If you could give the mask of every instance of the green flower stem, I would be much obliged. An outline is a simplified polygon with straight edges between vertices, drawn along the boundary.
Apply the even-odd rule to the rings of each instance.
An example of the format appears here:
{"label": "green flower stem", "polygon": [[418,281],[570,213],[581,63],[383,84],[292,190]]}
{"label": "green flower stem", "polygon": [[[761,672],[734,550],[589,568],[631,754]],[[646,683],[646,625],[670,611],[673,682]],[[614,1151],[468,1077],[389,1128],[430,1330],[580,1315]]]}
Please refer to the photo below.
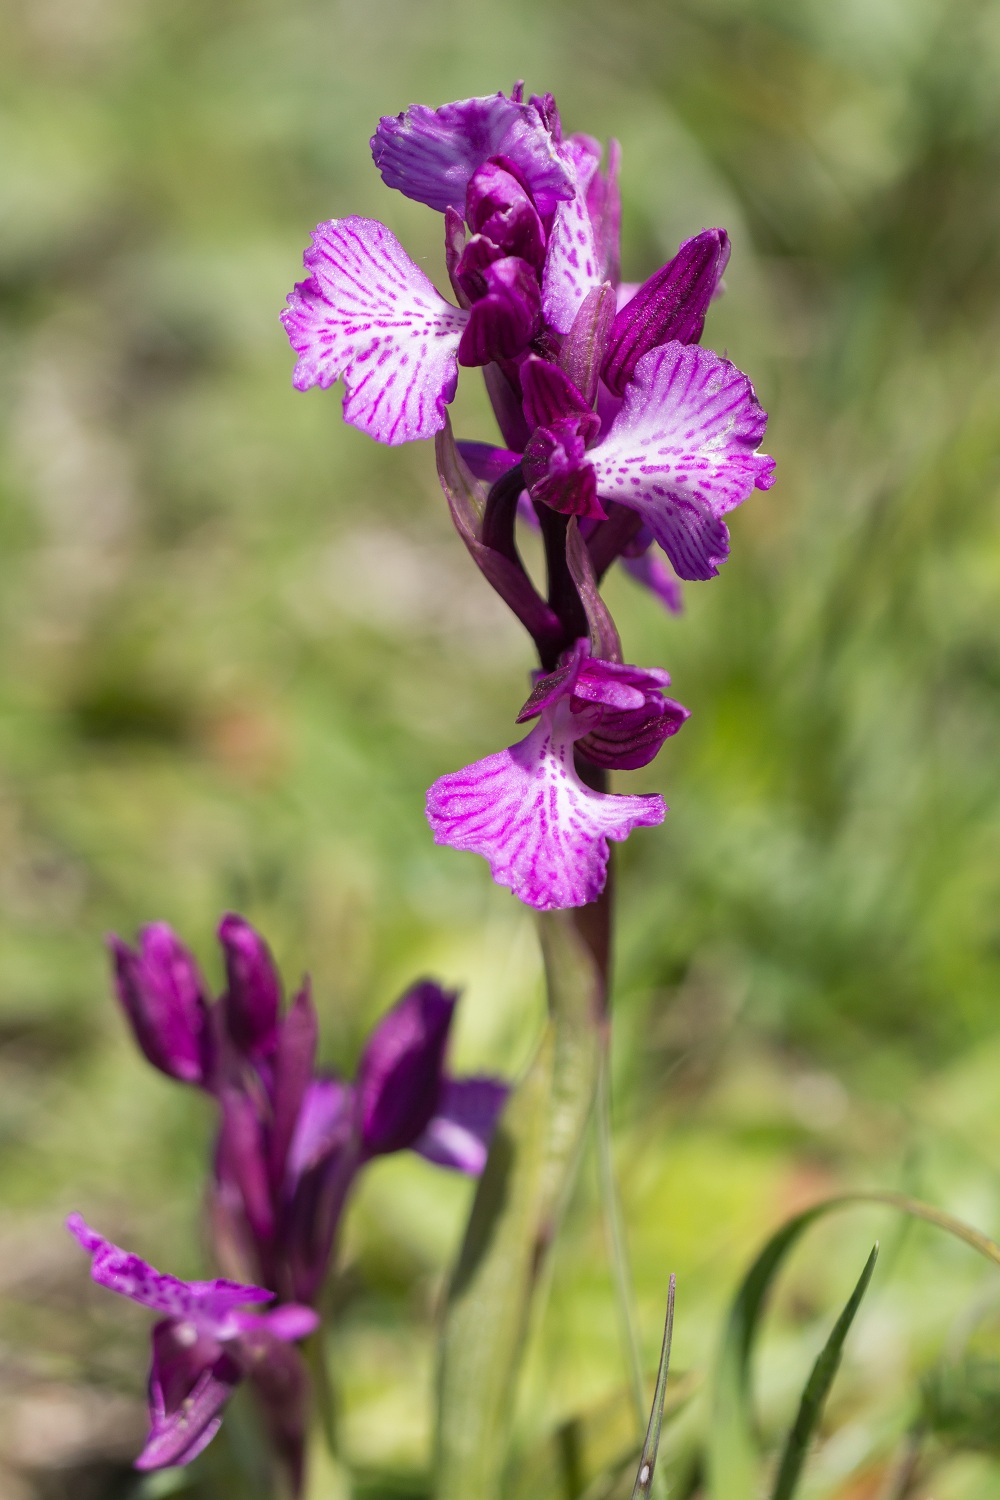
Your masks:
{"label": "green flower stem", "polygon": [[476,1191],[465,1238],[449,1289],[440,1346],[435,1470],[437,1500],[496,1500],[502,1485],[523,1346],[542,1273],[574,1182],[595,1093],[606,1026],[611,895],[609,889],[599,901],[577,911],[557,911],[540,915],[540,934],[547,982],[548,1018],[535,1057],[511,1096],[495,1132],[487,1165]]}

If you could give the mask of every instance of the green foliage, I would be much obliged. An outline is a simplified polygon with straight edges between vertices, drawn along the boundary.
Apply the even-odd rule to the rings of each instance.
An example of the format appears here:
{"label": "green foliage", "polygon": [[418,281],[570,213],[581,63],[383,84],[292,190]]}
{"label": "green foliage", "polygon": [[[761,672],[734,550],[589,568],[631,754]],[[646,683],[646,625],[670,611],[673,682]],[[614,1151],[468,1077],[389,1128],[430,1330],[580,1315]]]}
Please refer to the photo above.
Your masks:
{"label": "green foliage", "polygon": [[1000,1363],[995,1359],[976,1354],[953,1363],[942,1363],[932,1370],[923,1382],[921,1412],[922,1425],[949,1446],[995,1454],[1000,1450]]}
{"label": "green foliage", "polygon": [[796,1419],[789,1434],[779,1467],[771,1500],[793,1500],[812,1439],[817,1430],[827,1397],[840,1364],[844,1343],[870,1282],[878,1255],[877,1243],[869,1257],[855,1287],[814,1365],[803,1391]]}

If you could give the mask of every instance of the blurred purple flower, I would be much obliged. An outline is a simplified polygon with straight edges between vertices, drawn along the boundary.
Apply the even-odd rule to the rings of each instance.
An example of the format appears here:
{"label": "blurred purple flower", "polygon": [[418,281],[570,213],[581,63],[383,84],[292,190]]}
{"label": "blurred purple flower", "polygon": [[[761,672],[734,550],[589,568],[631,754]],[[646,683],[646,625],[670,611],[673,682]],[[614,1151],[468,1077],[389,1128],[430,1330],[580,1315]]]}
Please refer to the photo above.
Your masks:
{"label": "blurred purple flower", "polygon": [[283,1010],[281,981],[265,940],[240,917],[228,913],[219,926],[228,980],[222,997],[212,1002],[192,956],[164,923],[144,928],[135,951],[116,938],[111,938],[119,997],[146,1057],[170,1076],[198,1085],[214,1095],[221,1115],[209,1199],[210,1220],[219,1263],[241,1276],[259,1281],[286,1301],[313,1302],[325,1278],[345,1203],[360,1168],[374,1157],[410,1147],[440,1165],[472,1173],[481,1170],[493,1125],[507,1089],[494,1079],[450,1080],[445,1072],[445,1055],[457,996],[426,980],[415,984],[377,1024],[365,1046],[354,1083],[346,1083],[315,1067],[319,1026],[307,984]]}
{"label": "blurred purple flower", "polygon": [[[91,1229],[79,1214],[72,1214],[66,1226],[92,1258],[93,1281],[162,1315],[152,1330],[152,1359],[149,1380],[150,1431],[134,1467],[144,1471],[188,1463],[209,1444],[221,1425],[223,1409],[241,1380],[252,1377],[270,1426],[279,1430],[286,1455],[293,1456],[293,1482],[300,1483],[306,1416],[307,1376],[300,1354],[288,1346],[312,1333],[320,1321],[312,1309],[291,1303],[263,1313],[247,1311],[245,1307],[273,1301],[272,1291],[223,1279],[190,1283],[160,1272],[136,1256],[122,1250]],[[286,1395],[269,1410],[267,1390],[280,1383]],[[281,1382],[269,1379],[280,1368]],[[290,1389],[298,1399],[288,1400]]]}

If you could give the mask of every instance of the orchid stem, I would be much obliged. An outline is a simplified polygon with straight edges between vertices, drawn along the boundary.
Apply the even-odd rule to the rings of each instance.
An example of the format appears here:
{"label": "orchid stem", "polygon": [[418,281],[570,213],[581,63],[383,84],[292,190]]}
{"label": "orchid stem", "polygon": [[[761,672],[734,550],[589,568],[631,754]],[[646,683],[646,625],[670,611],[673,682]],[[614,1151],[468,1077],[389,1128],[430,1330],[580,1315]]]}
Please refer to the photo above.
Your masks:
{"label": "orchid stem", "polygon": [[628,1366],[637,1430],[641,1438],[645,1432],[647,1417],[647,1400],[635,1309],[634,1292],[613,1159],[611,1127],[610,1039],[609,1033],[602,1048],[598,1070],[596,1127],[599,1186],[625,1357]]}

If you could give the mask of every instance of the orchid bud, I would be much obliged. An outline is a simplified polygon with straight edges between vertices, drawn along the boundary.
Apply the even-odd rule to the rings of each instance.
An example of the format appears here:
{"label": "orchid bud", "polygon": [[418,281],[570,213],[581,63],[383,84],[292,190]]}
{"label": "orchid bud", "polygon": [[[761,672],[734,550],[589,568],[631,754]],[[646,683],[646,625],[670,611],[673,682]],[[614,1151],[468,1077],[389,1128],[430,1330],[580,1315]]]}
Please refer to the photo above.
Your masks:
{"label": "orchid bud", "polygon": [[377,1026],[367,1044],[357,1072],[356,1116],[363,1150],[368,1157],[409,1147],[421,1136],[437,1109],[442,1088],[444,1056],[457,994],[447,992],[431,981],[422,981],[411,988]]}
{"label": "orchid bud", "polygon": [[254,1059],[271,1056],[277,1043],[279,1014],[281,999],[281,983],[267,944],[243,918],[231,913],[223,917],[217,933],[224,949],[227,979],[227,991],[223,999],[226,1029],[233,1044],[245,1055]]}
{"label": "orchid bud", "polygon": [[210,1045],[206,991],[194,959],[166,923],[155,923],[142,928],[137,952],[113,935],[108,941],[114,965],[116,990],[141,1050],[152,1065],[176,1080],[204,1086],[208,1081]]}

